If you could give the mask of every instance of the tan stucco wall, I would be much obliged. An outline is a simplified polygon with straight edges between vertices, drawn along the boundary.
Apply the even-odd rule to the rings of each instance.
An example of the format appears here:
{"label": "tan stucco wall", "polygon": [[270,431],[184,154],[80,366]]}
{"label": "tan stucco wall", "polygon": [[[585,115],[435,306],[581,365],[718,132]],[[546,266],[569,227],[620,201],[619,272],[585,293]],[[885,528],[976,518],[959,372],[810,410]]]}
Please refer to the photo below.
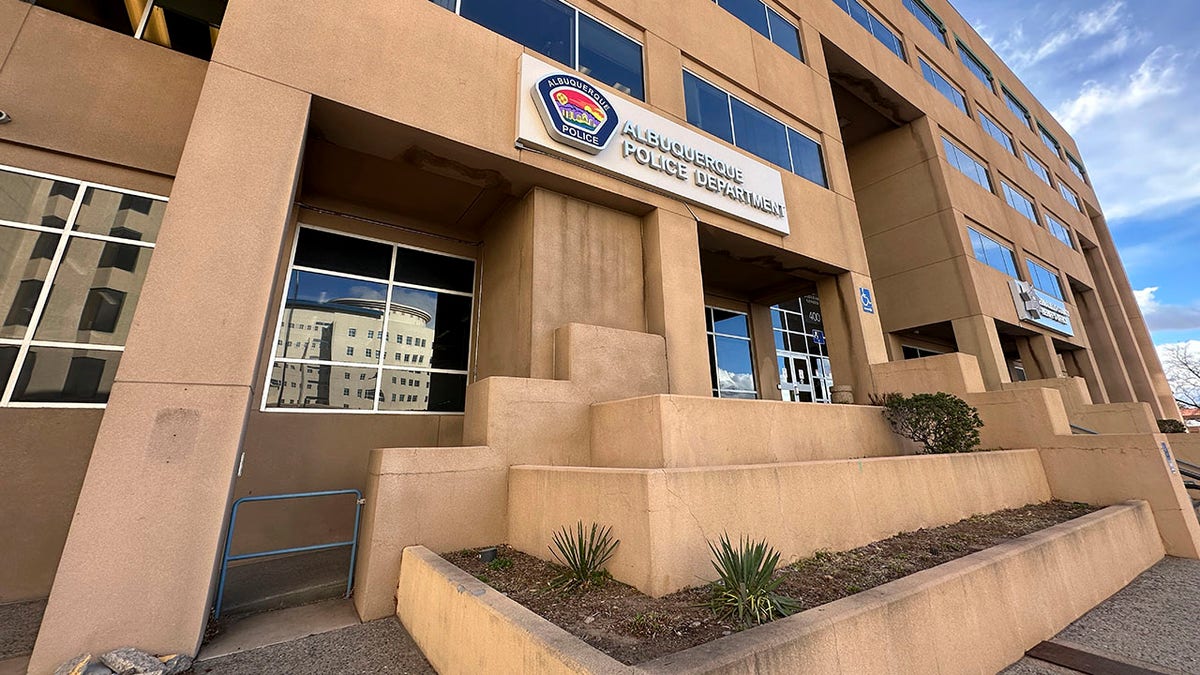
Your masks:
{"label": "tan stucco wall", "polygon": [[904,455],[915,452],[915,447],[894,434],[879,407],[717,399],[707,397],[653,396],[592,405],[591,416],[591,454],[588,466],[623,468],[679,468],[803,462],[817,460]]}
{"label": "tan stucco wall", "polygon": [[[46,10],[14,0],[0,0],[0,79],[4,110],[15,120],[0,129],[0,139],[165,175],[173,175],[178,166],[208,64],[193,58]],[[10,50],[4,37],[19,26]],[[23,24],[18,17],[27,10]]]}
{"label": "tan stucco wall", "polygon": [[755,466],[657,470],[533,467],[513,467],[509,474],[508,532],[510,545],[530,554],[546,558],[552,531],[579,520],[610,525],[621,542],[609,568],[616,578],[656,597],[712,577],[705,542],[727,532],[732,536],[766,537],[790,561],[824,548],[846,550],[902,531],[954,522],[969,515],[1049,500],[1050,492],[1036,450],[952,455],[845,460]]}
{"label": "tan stucco wall", "polygon": [[1187,433],[1189,434],[1171,434],[1166,437],[1171,448],[1178,458],[1194,465],[1200,466],[1200,434]]}
{"label": "tan stucco wall", "polygon": [[36,410],[0,409],[0,427],[4,430],[0,450],[0,491],[4,496],[0,503],[0,540],[6,542],[0,573],[0,603],[43,598],[48,596],[87,467],[103,411],[50,409]]}

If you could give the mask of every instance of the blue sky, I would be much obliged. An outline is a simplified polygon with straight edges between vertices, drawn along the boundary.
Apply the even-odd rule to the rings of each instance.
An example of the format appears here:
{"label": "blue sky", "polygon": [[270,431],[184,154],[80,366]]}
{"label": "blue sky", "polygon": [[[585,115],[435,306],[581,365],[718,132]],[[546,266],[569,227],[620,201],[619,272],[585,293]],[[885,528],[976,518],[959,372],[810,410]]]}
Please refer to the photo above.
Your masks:
{"label": "blue sky", "polygon": [[1200,3],[1195,0],[950,0],[1076,140],[1157,345],[1200,340],[1200,216],[1200,53]]}

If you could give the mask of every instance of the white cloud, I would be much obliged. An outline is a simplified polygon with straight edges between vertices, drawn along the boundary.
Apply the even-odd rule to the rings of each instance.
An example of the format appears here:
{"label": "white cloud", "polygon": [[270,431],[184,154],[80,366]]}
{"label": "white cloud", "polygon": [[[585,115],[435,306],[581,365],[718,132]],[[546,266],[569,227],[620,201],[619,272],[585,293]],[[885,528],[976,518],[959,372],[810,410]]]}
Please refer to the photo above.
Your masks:
{"label": "white cloud", "polygon": [[1079,95],[1059,106],[1054,115],[1065,128],[1074,135],[1091,122],[1103,116],[1116,116],[1139,109],[1155,100],[1178,93],[1183,89],[1178,65],[1182,55],[1168,45],[1156,49],[1147,56],[1138,68],[1125,82],[1104,84],[1093,80],[1085,83]]}
{"label": "white cloud", "polygon": [[1159,287],[1148,287],[1140,290],[1134,290],[1135,297],[1150,330],[1155,331],[1188,330],[1200,330],[1200,305],[1182,305],[1164,304],[1155,297]]}
{"label": "white cloud", "polygon": [[1098,36],[1111,34],[1111,40],[1103,49],[1123,48],[1135,40],[1136,34],[1130,27],[1125,12],[1124,0],[1113,0],[1098,9],[1083,12],[1065,21],[1058,20],[1059,27],[1050,34],[1027,39],[1024,27],[1018,23],[1005,38],[997,41],[988,40],[1010,66],[1020,70],[1034,66],[1064,51],[1076,43]]}

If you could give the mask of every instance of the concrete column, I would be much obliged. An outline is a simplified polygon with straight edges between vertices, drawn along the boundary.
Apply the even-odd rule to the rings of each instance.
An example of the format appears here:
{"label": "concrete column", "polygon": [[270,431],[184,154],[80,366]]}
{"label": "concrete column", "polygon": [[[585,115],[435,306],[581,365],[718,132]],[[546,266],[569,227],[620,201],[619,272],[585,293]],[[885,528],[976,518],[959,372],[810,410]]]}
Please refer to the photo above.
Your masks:
{"label": "concrete column", "polygon": [[272,286],[294,201],[310,102],[309,95],[213,62],[209,69],[127,345],[97,439],[30,665],[30,672],[45,673],[76,654],[134,645],[152,652],[196,654],[205,625],[231,488],[248,410],[257,401],[255,374],[264,332],[273,321]]}
{"label": "concrete column", "polygon": [[1028,380],[1041,379],[1048,376],[1044,375],[1039,363],[1034,354],[1028,338],[1016,338],[1015,342],[1018,349],[1018,353],[1025,371],[1026,376]]}
{"label": "concrete column", "polygon": [[1116,344],[1116,340],[1098,295],[1094,290],[1075,294],[1077,305],[1091,349],[1090,353],[1098,368],[1103,380],[1106,400],[1110,402],[1131,402],[1135,400],[1132,386],[1126,368]]}
{"label": "concrete column", "polygon": [[1086,349],[1078,349],[1064,353],[1063,356],[1068,375],[1083,378],[1087,385],[1088,390],[1094,404],[1105,404],[1109,403],[1097,365],[1091,351]]}
{"label": "concrete column", "polygon": [[994,321],[990,316],[977,315],[953,320],[952,325],[959,351],[976,356],[986,386],[989,391],[999,390],[1003,384],[1011,383],[1011,379]]}
{"label": "concrete column", "polygon": [[1132,327],[1130,318],[1121,300],[1117,281],[1114,277],[1106,255],[1096,248],[1086,250],[1085,255],[1115,339],[1120,356],[1125,365],[1136,401],[1150,403],[1155,412],[1158,416],[1161,408]]}
{"label": "concrete column", "polygon": [[751,302],[750,307],[749,318],[756,375],[760,398],[766,400],[782,400],[782,392],[779,387],[780,381],[770,306]]}
{"label": "concrete column", "polygon": [[705,329],[703,280],[701,274],[697,226],[692,218],[658,208],[643,219],[643,249],[646,322],[648,331],[663,336],[666,340],[668,374],[670,393],[710,397],[712,389],[709,375],[707,338]]}
{"label": "concrete column", "polygon": [[840,385],[852,385],[855,403],[866,403],[875,389],[871,365],[888,362],[887,350],[876,304],[874,314],[863,310],[860,292],[862,288],[872,289],[870,277],[854,272],[848,272],[832,277],[823,277],[817,284],[835,386]]}
{"label": "concrete column", "polygon": [[1057,352],[1051,337],[1043,334],[1038,334],[1027,338],[1027,342],[1041,379],[1056,379],[1062,376],[1061,368]]}

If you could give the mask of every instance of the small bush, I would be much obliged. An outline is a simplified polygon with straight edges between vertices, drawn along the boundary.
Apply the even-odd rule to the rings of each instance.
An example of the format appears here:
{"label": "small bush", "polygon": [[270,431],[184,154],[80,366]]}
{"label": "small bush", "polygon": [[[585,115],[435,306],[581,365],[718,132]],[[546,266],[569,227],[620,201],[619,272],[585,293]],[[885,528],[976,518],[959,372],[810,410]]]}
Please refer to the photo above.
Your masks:
{"label": "small bush", "polygon": [[487,567],[492,570],[497,571],[511,568],[514,564],[512,558],[502,557],[498,557],[487,563]]}
{"label": "small bush", "polygon": [[763,540],[755,542],[743,537],[738,547],[732,545],[727,535],[722,534],[717,545],[707,542],[714,557],[712,564],[720,578],[714,585],[714,594],[708,605],[723,619],[734,619],[744,627],[760,624],[795,613],[800,607],[798,601],[776,592],[782,580],[774,576],[781,555]]}
{"label": "small bush", "polygon": [[1183,422],[1173,419],[1158,419],[1157,422],[1158,428],[1160,433],[1169,434],[1187,433],[1187,428]]}
{"label": "small bush", "polygon": [[584,526],[580,520],[574,533],[565,526],[553,534],[553,545],[550,549],[554,557],[565,569],[551,581],[551,586],[564,591],[584,589],[593,585],[603,584],[610,576],[604,567],[620,542],[611,538],[611,527],[600,528],[595,522],[591,526],[590,531],[585,537]]}
{"label": "small bush", "polygon": [[917,394],[907,397],[900,394],[887,394],[873,399],[883,406],[886,417],[896,433],[920,444],[924,452],[937,454],[971,452],[977,449],[980,443],[980,429],[983,425],[977,410],[958,397],[944,392],[933,394]]}

